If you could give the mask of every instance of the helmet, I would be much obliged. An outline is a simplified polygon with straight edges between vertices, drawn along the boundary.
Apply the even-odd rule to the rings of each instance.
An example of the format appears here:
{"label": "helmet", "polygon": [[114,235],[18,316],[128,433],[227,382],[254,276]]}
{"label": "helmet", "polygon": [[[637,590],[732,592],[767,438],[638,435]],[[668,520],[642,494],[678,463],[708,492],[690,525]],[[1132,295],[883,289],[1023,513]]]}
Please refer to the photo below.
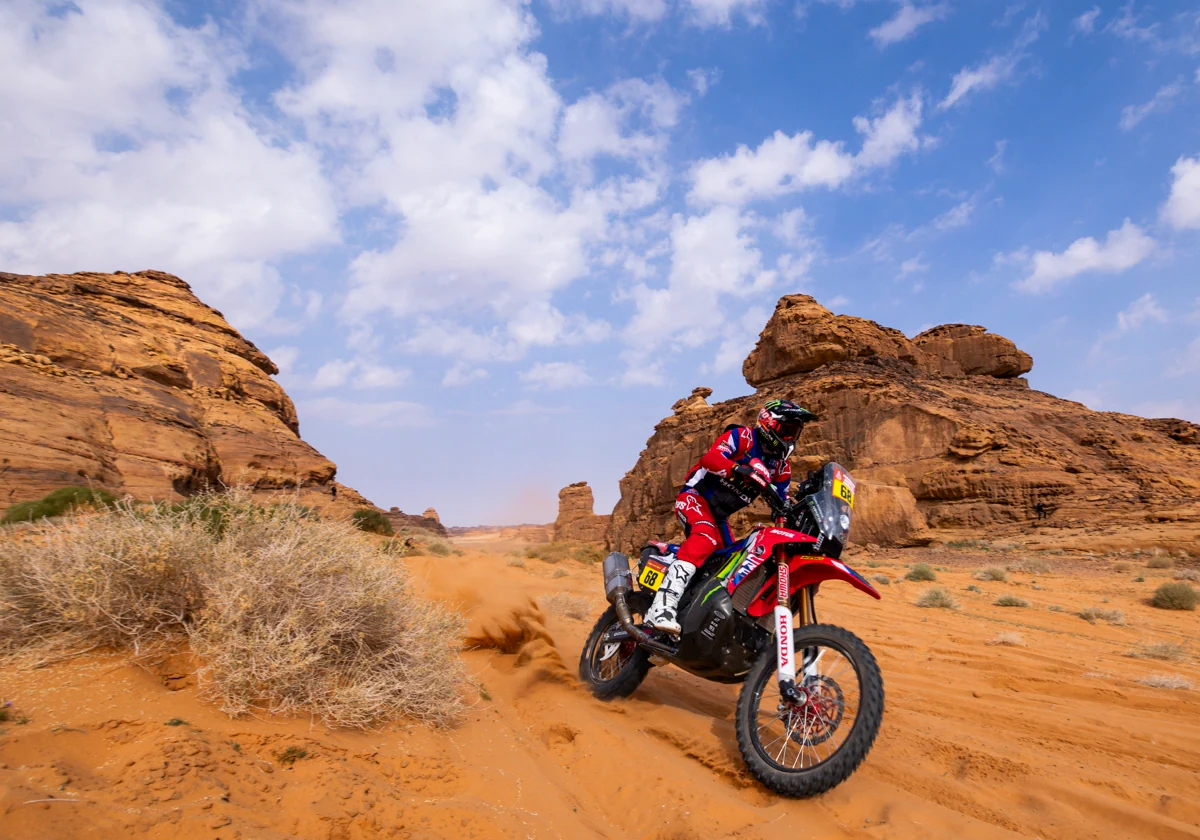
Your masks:
{"label": "helmet", "polygon": [[756,427],[764,448],[777,457],[784,458],[790,454],[802,430],[805,423],[818,419],[817,416],[792,401],[775,399],[767,402],[758,415]]}

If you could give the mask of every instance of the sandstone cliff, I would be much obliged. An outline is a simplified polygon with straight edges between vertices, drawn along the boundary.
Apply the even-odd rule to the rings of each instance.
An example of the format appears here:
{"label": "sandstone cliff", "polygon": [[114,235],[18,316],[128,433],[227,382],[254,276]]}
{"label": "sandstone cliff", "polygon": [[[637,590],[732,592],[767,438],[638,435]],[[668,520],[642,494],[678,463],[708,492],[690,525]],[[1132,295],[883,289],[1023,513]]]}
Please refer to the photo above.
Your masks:
{"label": "sandstone cliff", "polygon": [[403,528],[416,528],[432,532],[444,537],[448,535],[447,529],[442,525],[435,511],[431,508],[426,510],[424,514],[420,516],[405,513],[396,507],[392,507],[385,515],[391,523],[394,529],[399,530]]}
{"label": "sandstone cliff", "polygon": [[337,467],[301,439],[293,402],[271,376],[279,371],[269,358],[232,328],[217,311],[199,301],[184,281],[166,273],[147,271],[134,273],[27,276],[0,273],[0,509],[65,485],[93,485],[141,499],[173,499],[221,482],[247,484],[260,494],[295,492],[303,503],[344,513],[370,503],[353,490],[339,484],[336,504],[329,497]]}
{"label": "sandstone cliff", "polygon": [[[1091,411],[1079,404],[1031,390],[1020,375],[1032,369],[1032,359],[1008,340],[976,326],[952,325],[934,328],[912,339],[868,320],[832,314],[809,296],[783,297],[742,369],[756,394],[709,406],[710,389],[698,389],[675,404],[672,415],[660,422],[634,467],[621,482],[621,498],[613,513],[608,535],[611,546],[626,551],[655,535],[678,535],[672,516],[672,501],[690,467],[726,424],[751,423],[760,404],[772,396],[794,399],[821,416],[806,431],[792,462],[799,475],[827,460],[836,460],[852,470],[862,485],[851,539],[859,543],[912,544],[957,534],[996,539],[1030,529],[1035,503],[1044,502],[1052,516],[1036,538],[1072,536],[1079,545],[1158,545],[1195,550],[1200,523],[1200,428],[1190,423]],[[766,512],[762,509],[745,514],[738,526]]]}
{"label": "sandstone cliff", "polygon": [[554,541],[578,541],[603,546],[607,546],[607,534],[610,517],[606,515],[598,515],[594,513],[594,496],[590,487],[585,481],[566,486],[559,493],[559,506],[558,513],[554,526]]}

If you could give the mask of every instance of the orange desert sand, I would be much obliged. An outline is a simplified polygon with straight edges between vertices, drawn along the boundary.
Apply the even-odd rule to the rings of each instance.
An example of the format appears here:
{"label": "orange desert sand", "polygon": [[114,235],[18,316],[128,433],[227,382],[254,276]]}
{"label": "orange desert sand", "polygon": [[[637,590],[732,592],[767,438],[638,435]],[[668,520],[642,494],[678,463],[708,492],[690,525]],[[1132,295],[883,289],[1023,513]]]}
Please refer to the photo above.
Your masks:
{"label": "orange desert sand", "polygon": [[[429,596],[460,604],[470,617],[470,649],[463,653],[478,682],[474,706],[458,727],[441,731],[402,721],[373,732],[331,731],[307,720],[231,719],[197,697],[192,680],[178,662],[147,670],[121,656],[89,654],[39,669],[0,669],[0,691],[29,722],[0,724],[0,834],[5,838],[587,838],[1001,838],[1200,838],[1200,691],[1145,686],[1139,681],[1164,675],[1200,684],[1195,647],[1197,613],[1154,610],[1144,600],[1173,571],[1146,569],[1145,558],[1046,556],[1050,574],[1010,573],[1008,582],[975,581],[974,570],[1021,562],[1027,552],[941,548],[857,553],[849,561],[870,576],[888,575],[882,603],[829,583],[817,601],[822,618],[858,633],[878,655],[888,691],[884,726],[866,763],[844,784],[812,802],[772,797],[743,770],[731,723],[737,688],[708,683],[673,669],[655,669],[632,699],[596,702],[574,677],[581,642],[604,605],[599,567],[526,559],[524,568],[507,562],[521,544],[488,535],[459,538],[463,556],[410,558],[414,580]],[[931,585],[943,585],[959,603],[959,610],[917,608],[913,601]],[[1167,642],[1187,648],[1179,662],[1129,657],[1140,646]],[[1123,611],[1125,624],[1089,623],[1073,613],[1092,606]],[[917,560],[940,567],[937,584],[898,581]],[[1025,598],[1029,609],[993,606],[1003,593]],[[307,754],[287,767],[277,757],[291,746]]]}

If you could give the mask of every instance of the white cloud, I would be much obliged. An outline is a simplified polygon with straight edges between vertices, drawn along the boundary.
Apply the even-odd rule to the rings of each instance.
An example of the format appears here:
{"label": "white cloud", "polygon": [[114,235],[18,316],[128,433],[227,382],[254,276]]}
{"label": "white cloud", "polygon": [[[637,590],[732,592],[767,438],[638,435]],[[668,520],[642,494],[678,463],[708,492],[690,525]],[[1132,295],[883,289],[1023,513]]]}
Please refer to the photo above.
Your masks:
{"label": "white cloud", "polygon": [[825,303],[826,308],[833,310],[843,309],[851,303],[851,300],[843,295],[837,295]]}
{"label": "white cloud", "polygon": [[1181,156],[1171,169],[1173,178],[1168,199],[1162,210],[1162,219],[1175,229],[1200,229],[1200,156],[1191,158]]}
{"label": "white cloud", "polygon": [[442,382],[443,387],[463,387],[488,378],[488,372],[481,368],[473,368],[465,362],[459,361],[448,370],[444,376]]}
{"label": "white cloud", "polygon": [[34,273],[70,271],[157,268],[184,275],[203,298],[221,308],[240,327],[270,324],[286,290],[273,263],[280,258],[337,242],[337,216],[332,191],[321,172],[318,155],[310,148],[279,135],[248,114],[230,84],[242,58],[214,36],[215,30],[178,27],[155,5],[137,0],[87,0],[62,6],[19,0],[0,7],[0,81],[0,112],[20,115],[20,130],[7,130],[0,142],[0,187],[6,202],[22,211],[16,220],[0,222],[0,262],[12,270]]}
{"label": "white cloud", "polygon": [[301,418],[315,418],[357,428],[421,427],[431,425],[433,418],[428,408],[422,404],[404,401],[364,402],[347,400],[336,397],[325,397],[301,402],[297,410]]}
{"label": "white cloud", "polygon": [[1169,111],[1178,97],[1184,91],[1184,81],[1181,77],[1174,82],[1160,88],[1148,102],[1135,106],[1126,106],[1122,111],[1119,126],[1123,131],[1130,131],[1150,115]]}
{"label": "white cloud", "polygon": [[324,364],[319,368],[312,381],[311,386],[318,389],[336,388],[345,384],[355,367],[355,362],[339,359],[334,359]]}
{"label": "white cloud", "polygon": [[759,24],[763,22],[763,13],[769,0],[681,0],[690,13],[688,17],[694,24],[702,26],[730,27],[734,17],[741,14],[750,24]]}
{"label": "white cloud", "polygon": [[1098,358],[1108,343],[1115,341],[1151,322],[1158,323],[1167,323],[1170,319],[1168,313],[1161,307],[1153,293],[1145,293],[1117,315],[1115,328],[1101,335],[1091,350],[1092,359]]}
{"label": "white cloud", "polygon": [[929,264],[922,261],[922,254],[918,255],[902,262],[899,271],[898,278],[902,278],[915,273],[921,273],[926,271],[930,268]]}
{"label": "white cloud", "polygon": [[955,106],[974,93],[993,89],[1013,79],[1021,64],[1028,55],[1028,47],[1034,43],[1047,26],[1044,16],[1039,12],[1026,21],[1019,36],[1008,51],[994,56],[976,67],[964,68],[953,77],[950,91],[938,106],[942,111]]}
{"label": "white cloud", "polygon": [[1094,30],[1097,19],[1101,13],[1101,7],[1095,6],[1072,20],[1071,26],[1073,31],[1085,35],[1091,34]]}
{"label": "white cloud", "polygon": [[[1185,349],[1173,360],[1166,370],[1166,374],[1173,377],[1194,374],[1200,374],[1200,336],[1189,343]],[[1195,418],[1198,411],[1191,415]]]}
{"label": "white cloud", "polygon": [[949,210],[935,218],[931,224],[932,228],[942,232],[966,226],[971,221],[977,205],[977,197],[971,197],[959,203]]}
{"label": "white cloud", "polygon": [[921,121],[922,102],[919,93],[899,100],[883,114],[875,118],[855,117],[854,126],[864,139],[860,152],[856,155],[845,152],[842,142],[814,141],[812,132],[805,131],[790,136],[779,130],[753,150],[743,144],[732,155],[704,160],[693,166],[690,199],[702,204],[742,204],[755,199],[771,198],[816,187],[836,188],[857,174],[888,165],[905,153],[920,148],[920,140],[917,134]]}
{"label": "white cloud", "polygon": [[358,372],[353,381],[353,387],[357,389],[392,388],[398,387],[406,383],[411,378],[411,370],[393,368],[389,366],[370,362],[359,362],[357,367]]}
{"label": "white cloud", "polygon": [[619,16],[627,16],[632,22],[652,22],[662,19],[668,12],[667,0],[550,0],[550,7],[558,13],[563,15],[580,14],[597,16],[609,14]]}
{"label": "white cloud", "polygon": [[300,349],[294,346],[289,346],[285,345],[274,348],[267,353],[268,357],[275,363],[281,374],[285,376],[289,374],[293,371],[301,353]]}
{"label": "white cloud", "polygon": [[718,84],[721,78],[721,71],[719,67],[711,68],[695,68],[687,71],[687,76],[697,94],[702,97],[706,95],[709,89]]}
{"label": "white cloud", "polygon": [[1006,169],[1005,155],[1008,144],[1008,140],[996,140],[994,153],[987,161],[987,165],[997,174],[1002,174]]}
{"label": "white cloud", "polygon": [[1044,293],[1085,272],[1119,273],[1136,265],[1151,255],[1156,246],[1155,240],[1149,236],[1137,225],[1127,219],[1121,228],[1109,232],[1103,244],[1090,236],[1076,240],[1062,253],[1039,251],[1029,257],[1019,254],[1008,255],[1010,260],[1028,263],[1030,270],[1026,277],[1014,284],[1019,291],[1035,294]]}
{"label": "white cloud", "polygon": [[881,47],[905,40],[910,37],[921,27],[927,24],[944,18],[949,14],[950,8],[948,3],[938,3],[921,6],[917,6],[907,0],[903,0],[893,17],[868,32],[869,36]]}
{"label": "white cloud", "polygon": [[739,368],[754,347],[771,313],[768,309],[761,307],[751,307],[742,316],[726,326],[723,331],[722,338],[711,366],[711,371],[718,374]]}
{"label": "white cloud", "polygon": [[582,365],[571,362],[549,362],[545,363],[536,363],[528,370],[521,373],[519,377],[529,388],[551,390],[559,390],[567,388],[580,387],[591,383],[591,378]]}

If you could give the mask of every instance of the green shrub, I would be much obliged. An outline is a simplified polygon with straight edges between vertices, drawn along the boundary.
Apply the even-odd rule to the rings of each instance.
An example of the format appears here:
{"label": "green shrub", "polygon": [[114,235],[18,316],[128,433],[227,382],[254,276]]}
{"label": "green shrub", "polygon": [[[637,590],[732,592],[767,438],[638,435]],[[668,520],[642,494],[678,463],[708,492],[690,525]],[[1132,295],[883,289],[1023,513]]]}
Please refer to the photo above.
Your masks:
{"label": "green shrub", "polygon": [[927,563],[917,563],[912,568],[905,576],[905,580],[924,582],[929,582],[936,581],[937,577],[933,569]]}
{"label": "green shrub", "polygon": [[388,536],[394,535],[394,529],[389,519],[380,511],[370,508],[360,508],[352,513],[352,521],[360,531]]}
{"label": "green shrub", "polygon": [[1151,605],[1159,609],[1195,611],[1199,599],[1197,593],[1188,583],[1180,581],[1164,583],[1158,587],[1151,599]]}
{"label": "green shrub", "polygon": [[1004,607],[1012,607],[1027,608],[1030,606],[1030,602],[1022,598],[1012,595],[1003,595],[994,602],[994,605]]}
{"label": "green shrub", "polygon": [[940,587],[935,587],[925,591],[916,602],[917,607],[930,608],[936,608],[957,609],[958,605],[950,594],[944,589]]}
{"label": "green shrub", "polygon": [[46,518],[58,517],[77,507],[91,507],[100,511],[110,507],[117,501],[114,495],[104,490],[77,486],[58,488],[38,500],[19,503],[11,506],[0,520],[0,524],[36,521]]}
{"label": "green shrub", "polygon": [[974,573],[973,577],[977,580],[984,581],[1006,582],[1008,579],[1008,574],[1003,568],[997,567],[990,567],[980,570]]}

